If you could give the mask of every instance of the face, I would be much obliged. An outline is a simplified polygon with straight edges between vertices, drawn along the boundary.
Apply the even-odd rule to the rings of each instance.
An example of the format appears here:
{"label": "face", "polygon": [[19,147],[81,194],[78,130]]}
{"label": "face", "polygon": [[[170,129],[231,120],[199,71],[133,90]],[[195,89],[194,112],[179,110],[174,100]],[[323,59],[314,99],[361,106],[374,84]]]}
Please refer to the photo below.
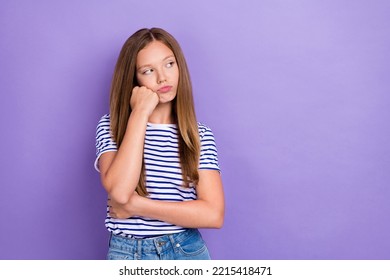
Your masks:
{"label": "face", "polygon": [[171,49],[159,41],[153,41],[144,48],[145,49],[140,50],[137,56],[136,75],[139,85],[147,87],[159,95],[160,103],[170,103],[176,96],[179,77],[179,71],[175,57]]}

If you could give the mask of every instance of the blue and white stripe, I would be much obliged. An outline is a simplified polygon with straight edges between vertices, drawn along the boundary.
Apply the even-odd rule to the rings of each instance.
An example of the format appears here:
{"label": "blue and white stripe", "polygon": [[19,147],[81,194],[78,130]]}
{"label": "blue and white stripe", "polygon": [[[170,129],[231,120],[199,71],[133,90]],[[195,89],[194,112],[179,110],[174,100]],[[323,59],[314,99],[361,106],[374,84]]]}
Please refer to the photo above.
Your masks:
{"label": "blue and white stripe", "polygon": [[[182,187],[182,175],[178,151],[178,127],[174,124],[154,124],[148,123],[146,130],[144,148],[144,156],[146,175],[146,186],[149,193],[149,198],[154,200],[169,201],[186,201],[195,200],[197,197],[195,187],[188,188]],[[111,218],[107,209],[107,216],[105,222],[106,228],[114,234],[128,237],[143,238],[159,235],[175,233],[185,230],[184,228],[161,221],[142,217],[132,217],[128,219],[115,219]],[[201,144],[201,149],[199,165],[199,169],[208,169],[219,170],[217,150],[213,134],[210,128],[202,124],[198,123],[199,133]],[[110,117],[108,113],[101,118],[98,124],[96,134],[96,155],[95,168],[99,172],[98,161],[103,152],[117,151],[116,143],[113,141],[110,129]]]}

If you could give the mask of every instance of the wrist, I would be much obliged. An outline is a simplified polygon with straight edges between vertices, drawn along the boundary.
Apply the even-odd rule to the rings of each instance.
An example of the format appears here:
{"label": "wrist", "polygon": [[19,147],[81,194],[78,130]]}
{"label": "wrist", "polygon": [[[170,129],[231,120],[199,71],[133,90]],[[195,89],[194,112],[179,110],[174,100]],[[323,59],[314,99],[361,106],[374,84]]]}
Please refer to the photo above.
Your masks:
{"label": "wrist", "polygon": [[142,121],[146,123],[148,120],[150,115],[148,111],[144,109],[134,109],[136,110],[132,110],[131,115],[130,113],[129,120],[130,118],[135,119],[139,120],[137,121]]}
{"label": "wrist", "polygon": [[144,208],[145,210],[145,204],[147,204],[149,200],[148,198],[137,195],[137,196],[133,201],[132,206],[132,210],[135,215],[140,216],[144,216],[145,214],[143,210]]}

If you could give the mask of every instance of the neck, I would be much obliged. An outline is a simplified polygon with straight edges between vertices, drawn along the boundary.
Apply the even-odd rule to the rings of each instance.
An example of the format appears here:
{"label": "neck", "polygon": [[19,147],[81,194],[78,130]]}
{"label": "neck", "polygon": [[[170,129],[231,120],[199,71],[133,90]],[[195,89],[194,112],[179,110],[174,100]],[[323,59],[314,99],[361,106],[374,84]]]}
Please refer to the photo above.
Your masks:
{"label": "neck", "polygon": [[174,123],[174,120],[172,110],[172,103],[170,102],[168,103],[158,104],[157,106],[148,120],[150,123],[163,124],[170,124]]}

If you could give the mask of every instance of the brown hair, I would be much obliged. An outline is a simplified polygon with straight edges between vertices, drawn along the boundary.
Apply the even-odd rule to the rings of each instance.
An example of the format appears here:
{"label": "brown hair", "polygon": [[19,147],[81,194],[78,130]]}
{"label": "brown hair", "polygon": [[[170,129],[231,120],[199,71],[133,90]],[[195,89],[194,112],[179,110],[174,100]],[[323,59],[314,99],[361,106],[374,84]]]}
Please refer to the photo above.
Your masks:
{"label": "brown hair", "polygon": [[[127,39],[122,48],[116,64],[111,86],[110,99],[110,120],[113,137],[119,149],[124,137],[126,130],[128,120],[131,113],[130,101],[133,87],[138,86],[136,75],[136,61],[138,52],[147,46],[151,42],[156,40],[161,42],[171,49],[176,59],[179,71],[179,78],[176,97],[173,101],[173,109],[172,113],[179,130],[178,139],[180,160],[184,184],[188,187],[191,182],[196,185],[199,180],[198,168],[200,151],[200,143],[197,123],[192,92],[192,87],[187,64],[180,46],[174,37],[163,29],[158,28],[144,29],[139,30]],[[145,167],[143,162],[138,185],[136,189],[137,193],[143,196],[148,196],[145,184]]]}

